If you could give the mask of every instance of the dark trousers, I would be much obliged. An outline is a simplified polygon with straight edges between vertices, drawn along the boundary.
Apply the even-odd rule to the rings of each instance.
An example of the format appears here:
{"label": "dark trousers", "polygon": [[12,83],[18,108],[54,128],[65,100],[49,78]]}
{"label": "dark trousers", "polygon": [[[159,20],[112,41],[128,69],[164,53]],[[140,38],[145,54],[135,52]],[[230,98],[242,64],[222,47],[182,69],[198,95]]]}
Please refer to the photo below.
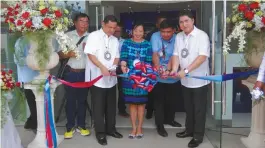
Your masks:
{"label": "dark trousers", "polygon": [[125,102],[123,97],[124,93],[123,95],[122,84],[122,78],[118,78],[118,90],[119,94],[118,101],[118,108],[119,112],[125,112],[126,111],[126,107]]}
{"label": "dark trousers", "polygon": [[202,140],[204,135],[205,127],[206,116],[207,102],[208,85],[205,86],[197,88],[189,88],[182,86],[183,95],[184,99],[184,104],[186,112],[186,124],[185,122],[186,131],[189,133],[193,133],[195,139],[197,139]]}
{"label": "dark trousers", "polygon": [[110,134],[116,131],[115,125],[116,123],[116,86],[114,86],[111,88],[102,88],[94,86],[93,86],[89,89],[91,90],[91,94],[93,106],[94,123],[95,127],[95,131],[97,135],[101,135],[105,136],[106,133],[110,133]]}
{"label": "dark trousers", "polygon": [[30,89],[24,89],[25,97],[26,97],[30,112],[30,116],[29,119],[30,119],[32,123],[37,125],[37,112],[36,105],[35,96],[32,90]]}
{"label": "dark trousers", "polygon": [[154,88],[152,93],[153,93],[154,100],[155,118],[155,122],[158,127],[158,125],[162,125],[165,123],[169,123],[173,121],[174,121],[175,115],[176,101],[180,94],[177,94],[175,90],[179,88],[178,87],[177,83],[171,84],[161,83],[157,83]]}
{"label": "dark trousers", "polygon": [[153,113],[154,109],[154,102],[153,91],[152,91],[148,93],[148,101],[146,105],[147,113],[151,113],[149,114]]}
{"label": "dark trousers", "polygon": [[[84,128],[85,128],[86,106],[87,108],[86,102],[88,94],[88,88],[74,88],[69,86],[65,86],[66,111],[67,121],[66,128],[69,129],[73,128],[76,124],[75,125],[76,114],[77,116],[77,126]],[[64,79],[69,82],[84,82],[85,80],[85,72],[74,72],[70,71],[65,74]]]}

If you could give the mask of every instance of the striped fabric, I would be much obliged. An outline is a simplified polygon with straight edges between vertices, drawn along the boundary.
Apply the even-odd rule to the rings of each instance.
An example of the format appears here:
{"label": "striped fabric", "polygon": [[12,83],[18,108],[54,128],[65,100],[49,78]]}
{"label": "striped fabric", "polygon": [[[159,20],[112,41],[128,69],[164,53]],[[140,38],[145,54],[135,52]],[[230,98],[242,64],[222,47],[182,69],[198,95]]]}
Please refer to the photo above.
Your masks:
{"label": "striped fabric", "polygon": [[[131,69],[133,68],[133,62],[135,59],[139,59],[140,61],[151,64],[152,60],[152,51],[150,42],[149,42],[145,40],[143,42],[139,43],[135,42],[130,39],[124,41],[122,46],[121,48],[120,61],[126,61],[127,63],[128,68]],[[132,86],[133,82],[131,82],[131,80],[124,78],[123,79],[122,84],[125,102],[129,103],[138,104],[142,104],[146,102],[147,102],[147,96],[148,92],[140,88],[137,88],[133,89]]]}

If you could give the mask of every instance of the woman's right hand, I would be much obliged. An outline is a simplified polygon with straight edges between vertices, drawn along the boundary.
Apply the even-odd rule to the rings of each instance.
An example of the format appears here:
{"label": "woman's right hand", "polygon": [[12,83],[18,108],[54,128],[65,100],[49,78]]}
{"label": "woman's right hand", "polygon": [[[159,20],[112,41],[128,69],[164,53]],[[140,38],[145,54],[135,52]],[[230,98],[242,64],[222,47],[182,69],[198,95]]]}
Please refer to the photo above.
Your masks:
{"label": "woman's right hand", "polygon": [[121,61],[121,69],[123,73],[127,73],[128,71],[127,62],[123,61]]}
{"label": "woman's right hand", "polygon": [[128,67],[124,65],[121,65],[121,69],[123,73],[127,73],[128,71]]}

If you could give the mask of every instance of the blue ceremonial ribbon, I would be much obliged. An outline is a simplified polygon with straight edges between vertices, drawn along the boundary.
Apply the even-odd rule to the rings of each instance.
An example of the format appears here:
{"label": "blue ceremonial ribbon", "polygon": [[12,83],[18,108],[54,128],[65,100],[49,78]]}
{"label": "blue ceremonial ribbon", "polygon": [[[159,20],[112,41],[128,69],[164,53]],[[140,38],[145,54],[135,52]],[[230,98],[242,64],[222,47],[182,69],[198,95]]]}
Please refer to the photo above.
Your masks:
{"label": "blue ceremonial ribbon", "polygon": [[[219,82],[226,81],[234,79],[241,77],[246,77],[251,75],[256,74],[258,73],[258,69],[253,69],[255,70],[251,70],[244,72],[239,72],[230,74],[218,75],[202,76],[194,76],[188,75],[185,77],[190,78],[194,78],[199,79],[212,81]],[[179,81],[181,79],[177,78],[173,78],[169,77],[170,78],[162,79],[161,77],[157,77],[157,80],[159,80],[163,82],[164,83],[175,83]],[[128,78],[129,78],[129,74],[127,73],[118,75],[119,77]]]}
{"label": "blue ceremonial ribbon", "polygon": [[219,75],[203,76],[195,76],[187,75],[186,77],[190,78],[194,78],[199,79],[212,81],[219,82],[226,81],[234,79],[241,77],[246,77],[251,75],[256,74],[258,73],[258,69],[254,69],[256,70],[252,70],[244,72],[240,72],[229,74]]}
{"label": "blue ceremonial ribbon", "polygon": [[[55,130],[55,126],[53,118],[52,105],[51,99],[50,88],[50,81],[49,79],[51,78],[47,78],[45,84],[45,95],[46,97],[44,98],[48,99],[44,101],[47,101],[48,105],[48,116],[50,124],[51,131],[52,135],[53,147],[56,148],[57,148],[57,139]],[[46,119],[46,114],[45,117]],[[45,110],[46,112],[46,109]]]}

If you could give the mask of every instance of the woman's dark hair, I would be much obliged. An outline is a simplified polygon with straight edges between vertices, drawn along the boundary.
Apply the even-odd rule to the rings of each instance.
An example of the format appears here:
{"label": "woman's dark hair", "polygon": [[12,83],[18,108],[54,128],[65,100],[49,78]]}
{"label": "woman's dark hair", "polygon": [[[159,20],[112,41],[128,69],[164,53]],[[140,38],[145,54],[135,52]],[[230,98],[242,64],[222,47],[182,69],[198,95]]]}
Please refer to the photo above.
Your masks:
{"label": "woman's dark hair", "polygon": [[194,16],[192,12],[188,10],[184,10],[179,13],[179,18],[183,16],[187,16],[192,19],[194,19]]}
{"label": "woman's dark hair", "polygon": [[117,18],[113,15],[109,15],[105,16],[105,17],[103,21],[105,24],[109,23],[110,22],[114,22],[118,23],[118,22]]}
{"label": "woman's dark hair", "polygon": [[164,20],[163,20],[160,25],[160,29],[164,29],[169,28],[175,29],[175,25],[174,25],[173,21],[172,21],[168,19]]}
{"label": "woman's dark hair", "polygon": [[138,26],[142,26],[145,33],[145,28],[143,23],[141,22],[135,22],[132,27],[132,30],[136,29]]}
{"label": "woman's dark hair", "polygon": [[78,21],[79,18],[82,18],[87,17],[88,19],[89,20],[90,20],[89,16],[87,14],[83,13],[77,13],[74,18],[75,23],[77,21]]}

